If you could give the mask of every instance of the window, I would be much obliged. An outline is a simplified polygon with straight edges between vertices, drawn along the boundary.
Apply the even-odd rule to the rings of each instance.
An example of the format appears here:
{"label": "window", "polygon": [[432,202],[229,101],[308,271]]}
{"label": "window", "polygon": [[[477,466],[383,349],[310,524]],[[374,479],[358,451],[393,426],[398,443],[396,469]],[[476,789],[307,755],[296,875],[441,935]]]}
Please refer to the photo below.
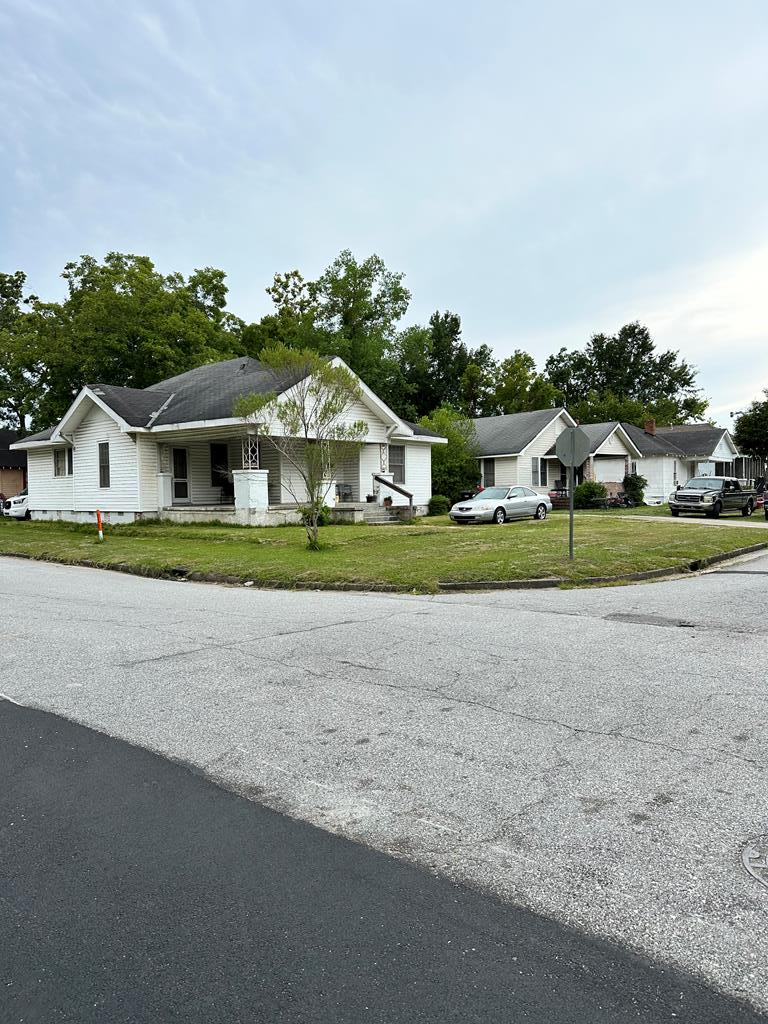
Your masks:
{"label": "window", "polygon": [[102,488],[110,488],[110,467],[109,442],[103,442],[98,445],[99,465],[99,486]]}
{"label": "window", "polygon": [[637,475],[637,462],[635,461],[631,461],[630,466],[630,474],[633,475]]}
{"label": "window", "polygon": [[214,487],[225,487],[228,482],[229,458],[228,447],[226,443],[210,443],[210,450],[211,476],[211,485]]}
{"label": "window", "polygon": [[73,455],[72,448],[55,449],[53,454],[54,477],[63,477],[72,475],[73,471]]}
{"label": "window", "polygon": [[495,459],[491,458],[485,458],[483,461],[483,486],[487,488],[495,485]]}
{"label": "window", "polygon": [[66,451],[67,455],[67,475],[73,475],[73,448],[69,447]]}
{"label": "window", "polygon": [[401,485],[405,483],[405,445],[390,445],[389,450],[389,469],[393,476],[393,482]]}
{"label": "window", "polygon": [[537,457],[533,457],[531,463],[532,487],[542,486],[546,488],[548,481],[548,464],[546,459]]}

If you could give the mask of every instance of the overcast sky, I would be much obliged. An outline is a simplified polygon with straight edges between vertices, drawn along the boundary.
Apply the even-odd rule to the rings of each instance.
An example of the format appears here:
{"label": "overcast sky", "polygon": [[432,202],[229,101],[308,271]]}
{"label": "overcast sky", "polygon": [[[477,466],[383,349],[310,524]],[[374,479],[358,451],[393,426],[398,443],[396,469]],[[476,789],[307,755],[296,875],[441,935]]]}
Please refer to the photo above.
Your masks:
{"label": "overcast sky", "polygon": [[163,273],[213,264],[228,272],[231,309],[250,321],[270,310],[264,290],[275,271],[297,267],[312,278],[345,246],[361,257],[377,251],[390,268],[404,271],[414,298],[406,322],[422,322],[437,308],[459,312],[468,344],[490,343],[500,357],[521,346],[542,361],[559,346],[581,347],[595,331],[613,331],[630,319],[647,323],[660,347],[674,347],[697,366],[715,417],[724,424],[768,383],[768,3],[713,0],[616,3],[575,0],[518,2],[219,0],[157,0],[152,4],[78,0],[0,0],[0,270],[25,269],[31,289],[50,299],[64,294],[58,275],[68,259],[115,250],[150,255]]}

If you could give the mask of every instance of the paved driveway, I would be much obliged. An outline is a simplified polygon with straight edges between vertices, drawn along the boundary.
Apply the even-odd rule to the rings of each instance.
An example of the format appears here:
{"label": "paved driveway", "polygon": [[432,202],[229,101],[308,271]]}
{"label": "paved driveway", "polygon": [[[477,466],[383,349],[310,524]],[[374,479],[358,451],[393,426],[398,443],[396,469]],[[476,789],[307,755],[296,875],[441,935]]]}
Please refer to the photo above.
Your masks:
{"label": "paved driveway", "polygon": [[768,638],[768,557],[740,562],[732,571],[631,588],[440,597],[260,592],[148,580],[97,571],[1,559],[0,572],[15,601],[5,603],[0,653],[3,688],[13,700],[51,710],[205,769],[212,777],[255,800],[443,873],[685,969],[768,1007],[768,968],[763,948],[768,891],[743,870],[739,857],[746,841],[767,833],[765,655]]}

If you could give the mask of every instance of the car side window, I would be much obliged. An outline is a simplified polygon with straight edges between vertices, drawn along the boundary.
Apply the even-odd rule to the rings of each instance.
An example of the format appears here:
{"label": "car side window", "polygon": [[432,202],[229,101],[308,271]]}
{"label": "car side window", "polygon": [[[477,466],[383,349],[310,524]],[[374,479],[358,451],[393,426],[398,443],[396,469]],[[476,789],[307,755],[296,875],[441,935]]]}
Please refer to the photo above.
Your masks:
{"label": "car side window", "polygon": [[517,498],[522,497],[524,493],[524,489],[521,487],[513,487],[510,491],[507,498]]}
{"label": "car side window", "polygon": [[523,492],[526,496],[529,496],[538,497],[538,496],[537,492],[536,492],[531,489],[526,487],[527,488],[522,488]]}

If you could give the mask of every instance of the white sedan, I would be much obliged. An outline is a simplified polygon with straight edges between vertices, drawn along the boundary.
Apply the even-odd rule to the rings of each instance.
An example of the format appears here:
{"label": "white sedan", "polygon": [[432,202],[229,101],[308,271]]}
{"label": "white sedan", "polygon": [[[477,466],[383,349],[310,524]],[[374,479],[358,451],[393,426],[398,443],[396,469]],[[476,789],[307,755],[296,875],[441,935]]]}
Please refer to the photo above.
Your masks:
{"label": "white sedan", "polygon": [[544,520],[552,509],[552,503],[546,495],[542,495],[525,486],[503,487],[494,486],[484,489],[469,499],[460,501],[452,506],[449,513],[451,520],[457,523],[469,523],[492,522],[500,525],[509,519],[532,517],[538,520]]}

